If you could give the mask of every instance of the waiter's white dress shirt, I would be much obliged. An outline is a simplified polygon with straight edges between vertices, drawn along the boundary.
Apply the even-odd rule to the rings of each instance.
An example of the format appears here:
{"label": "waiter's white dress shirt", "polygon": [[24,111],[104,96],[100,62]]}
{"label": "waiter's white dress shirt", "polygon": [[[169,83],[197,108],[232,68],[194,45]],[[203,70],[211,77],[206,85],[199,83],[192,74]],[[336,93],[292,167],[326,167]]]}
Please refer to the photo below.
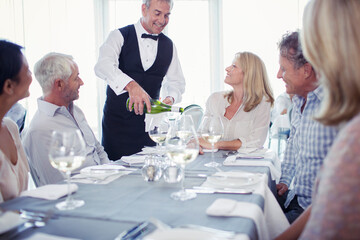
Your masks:
{"label": "waiter's white dress shirt", "polygon": [[[109,35],[105,42],[100,48],[98,61],[94,69],[97,76],[102,79],[105,80],[112,90],[118,95],[119,95],[125,92],[124,88],[130,81],[134,80],[118,68],[119,61],[118,61],[121,50],[124,43],[124,39],[121,33],[118,29],[114,29]],[[162,83],[161,96],[163,98],[170,96],[174,98],[175,103],[181,102],[181,96],[185,89],[185,81],[174,43],[173,45],[173,54],[171,63]],[[142,33],[147,33],[139,21],[134,25],[136,31],[140,54],[142,65],[145,71],[151,67],[156,59],[158,44],[158,42],[148,38],[141,38]]]}

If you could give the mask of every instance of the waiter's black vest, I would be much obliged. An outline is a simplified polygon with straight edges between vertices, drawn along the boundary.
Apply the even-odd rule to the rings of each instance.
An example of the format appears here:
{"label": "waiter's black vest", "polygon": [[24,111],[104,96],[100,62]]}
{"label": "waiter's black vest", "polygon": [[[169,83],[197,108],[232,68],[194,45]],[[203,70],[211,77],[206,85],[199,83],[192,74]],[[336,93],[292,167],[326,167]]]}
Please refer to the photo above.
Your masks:
{"label": "waiter's black vest", "polygon": [[[102,125],[103,129],[102,138],[102,143],[106,152],[111,160],[116,160],[124,156],[130,155],[139,151],[146,145],[153,147],[154,143],[145,131],[144,115],[137,115],[133,112],[128,112],[126,108],[126,101],[129,96],[127,92],[117,96],[109,86],[107,88],[107,97],[104,108],[104,113]],[[119,69],[133,79],[153,98],[158,99],[163,78],[166,74],[172,59],[173,49],[172,41],[168,37],[161,33],[158,40],[158,52],[154,64],[148,70],[144,71],[140,56],[137,38],[134,25],[129,25],[119,30],[124,38],[124,45],[122,46],[121,53],[119,57]]]}

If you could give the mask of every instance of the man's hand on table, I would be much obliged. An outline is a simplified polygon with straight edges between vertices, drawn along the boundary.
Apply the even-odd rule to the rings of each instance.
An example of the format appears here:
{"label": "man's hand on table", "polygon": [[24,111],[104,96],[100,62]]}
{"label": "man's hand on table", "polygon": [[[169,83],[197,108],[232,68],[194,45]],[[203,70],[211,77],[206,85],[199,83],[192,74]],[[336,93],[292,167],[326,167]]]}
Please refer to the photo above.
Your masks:
{"label": "man's hand on table", "polygon": [[279,196],[281,196],[288,190],[288,186],[287,185],[283,183],[280,183],[276,185],[277,192]]}

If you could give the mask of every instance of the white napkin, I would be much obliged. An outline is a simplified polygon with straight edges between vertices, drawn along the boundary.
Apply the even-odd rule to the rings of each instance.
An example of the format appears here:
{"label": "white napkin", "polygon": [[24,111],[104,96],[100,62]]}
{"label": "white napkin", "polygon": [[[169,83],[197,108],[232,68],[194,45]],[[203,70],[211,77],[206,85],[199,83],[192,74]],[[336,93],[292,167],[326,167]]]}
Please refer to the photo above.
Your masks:
{"label": "white napkin", "polygon": [[258,174],[249,172],[241,171],[235,171],[233,172],[218,172],[211,176],[207,178],[207,180],[200,186],[202,187],[215,188],[215,189],[219,188],[242,189],[254,189],[259,187],[257,186],[263,182],[263,174]]}
{"label": "white napkin", "polygon": [[[136,155],[152,155],[150,154],[162,155],[166,154],[166,149],[165,147],[161,147],[157,148],[155,145],[154,147],[146,146],[147,147],[143,147],[141,152],[136,153]],[[122,160],[124,158],[123,156]],[[125,159],[127,158],[126,156]]]}
{"label": "white napkin", "polygon": [[157,150],[155,145],[155,147],[154,147],[147,146],[143,147],[141,151],[135,154],[138,155],[146,155],[155,154]]}
{"label": "white napkin", "polygon": [[81,169],[80,174],[79,174],[72,176],[71,180],[72,182],[76,182],[88,184],[107,184],[111,182],[124,175],[126,175],[137,169],[132,169],[126,168],[120,165],[112,164],[105,164],[103,165],[97,165],[88,167]]}
{"label": "white napkin", "polygon": [[130,169],[120,165],[116,164],[113,164],[109,163],[111,164],[106,164],[90,166],[82,169],[80,171],[81,174],[97,175],[98,174],[105,175],[109,173],[113,173],[121,170],[127,170],[131,171],[135,169]]}
{"label": "white napkin", "polygon": [[[158,229],[148,235],[144,237],[144,240],[181,240],[185,239],[190,240],[197,240],[201,239],[212,240],[226,240],[229,238],[225,238],[219,235],[209,232],[197,229],[189,228],[174,228],[170,229]],[[236,240],[250,240],[250,238],[245,234],[236,234],[234,238],[230,238]]]}
{"label": "white napkin", "polygon": [[34,234],[33,234],[28,238],[25,239],[28,240],[78,240],[74,238],[69,238],[65,237],[52,235],[44,233],[38,232]]}
{"label": "white napkin", "polygon": [[[262,226],[257,227],[262,231],[267,232],[271,239],[275,238],[277,236],[288,228],[289,224],[285,216],[276,199],[271,191],[268,186],[268,176],[265,174],[261,174],[261,180],[257,184],[249,186],[254,189],[253,193],[258,194],[264,197],[264,211],[262,216],[258,214],[254,216],[264,218],[266,223],[267,229],[261,229],[264,227]],[[244,172],[221,172],[221,175],[227,175],[233,177],[239,176],[244,176]],[[202,186],[212,187],[206,180]],[[262,224],[262,220],[254,220],[256,224]],[[241,205],[241,209],[245,208],[246,206]],[[258,207],[256,204],[250,203],[246,204],[252,204]],[[228,215],[222,215],[225,216],[230,216]],[[246,217],[245,215],[241,217]]]}
{"label": "white napkin", "polygon": [[237,151],[238,153],[243,154],[251,154],[249,153],[256,154],[263,154],[267,152],[269,150],[265,148],[258,149],[260,148],[239,148]]}
{"label": "white napkin", "polygon": [[251,157],[255,157],[255,153],[249,155],[249,160],[243,159],[237,159],[237,157],[247,158],[243,155],[235,155],[227,157],[223,163],[224,166],[265,166],[269,167],[271,174],[271,178],[277,182],[279,181],[281,174],[281,164],[275,152],[271,151],[272,150],[268,151],[266,148],[267,152],[263,153],[264,160],[265,159],[272,159],[272,161],[251,159]]}
{"label": "white napkin", "polygon": [[207,149],[203,148],[203,152],[211,152],[209,153],[214,152],[214,153],[219,151],[217,150],[219,149],[213,149],[215,150],[209,149]]}
{"label": "white napkin", "polygon": [[145,155],[132,155],[130,156],[124,156],[120,159],[124,162],[130,164],[128,165],[137,164],[144,163],[144,161],[147,156]]}
{"label": "white napkin", "polygon": [[10,211],[8,211],[0,215],[0,234],[4,233],[19,225],[25,221],[21,219],[20,214]]}
{"label": "white napkin", "polygon": [[234,200],[230,199],[218,198],[220,199],[216,199],[211,206],[207,208],[206,213],[211,216],[236,216],[248,218],[252,219],[255,223],[257,228],[259,239],[265,240],[270,239],[270,237],[262,210],[258,205],[252,203],[244,202],[238,202]]}
{"label": "white napkin", "polygon": [[[32,190],[22,192],[20,196],[25,196],[37,198],[40,198],[48,200],[55,200],[67,195],[68,191],[68,185],[66,184],[48,184],[50,185],[45,185]],[[70,184],[70,189],[71,193],[72,193],[78,190],[78,186],[75,184]]]}

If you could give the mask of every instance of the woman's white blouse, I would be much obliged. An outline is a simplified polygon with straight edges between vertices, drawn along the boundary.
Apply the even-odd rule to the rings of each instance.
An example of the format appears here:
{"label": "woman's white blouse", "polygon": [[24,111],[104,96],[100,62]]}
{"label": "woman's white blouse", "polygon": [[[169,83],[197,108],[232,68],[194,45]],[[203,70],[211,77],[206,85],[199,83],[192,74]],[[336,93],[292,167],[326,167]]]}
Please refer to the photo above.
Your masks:
{"label": "woman's white blouse", "polygon": [[242,142],[242,148],[262,148],[265,142],[268,132],[270,120],[270,115],[271,105],[269,101],[268,103],[265,97],[264,97],[260,104],[249,112],[244,112],[243,107],[243,103],[239,108],[235,114],[230,120],[225,117],[225,113],[226,109],[230,104],[224,96],[226,92],[216,92],[211,95],[208,99],[206,103],[206,110],[205,115],[211,115],[220,116],[224,126],[224,133],[223,137],[220,141],[229,141],[233,140],[238,139]]}

